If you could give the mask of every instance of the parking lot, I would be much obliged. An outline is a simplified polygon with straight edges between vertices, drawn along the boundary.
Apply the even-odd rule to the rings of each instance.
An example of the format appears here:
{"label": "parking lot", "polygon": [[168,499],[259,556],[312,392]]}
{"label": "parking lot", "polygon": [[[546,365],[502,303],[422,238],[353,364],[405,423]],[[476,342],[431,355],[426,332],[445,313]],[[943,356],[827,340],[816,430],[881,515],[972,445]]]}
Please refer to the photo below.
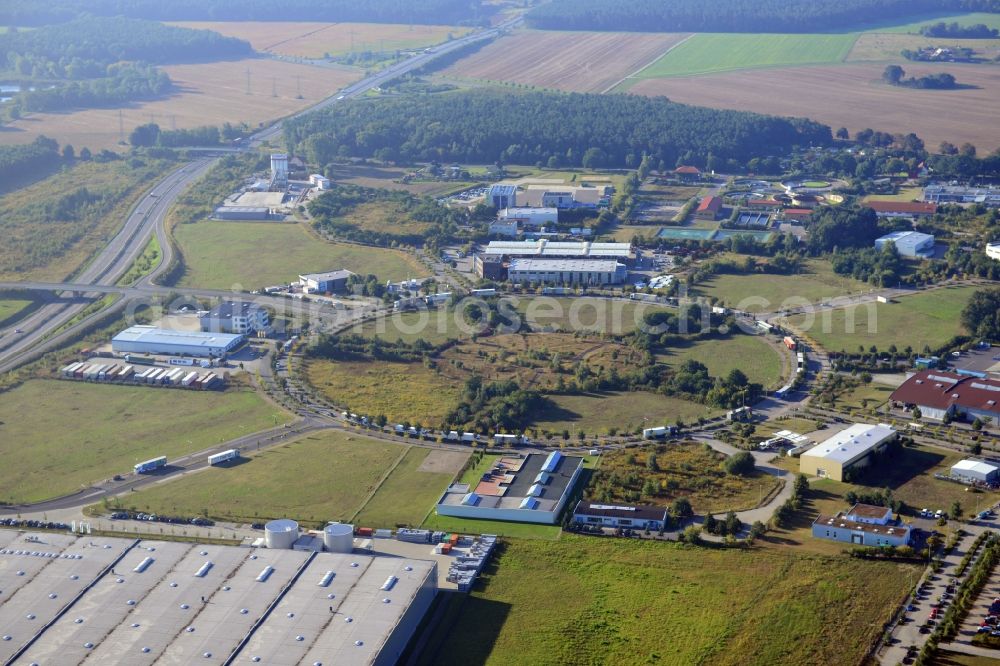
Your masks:
{"label": "parking lot", "polygon": [[[995,568],[986,584],[962,623],[955,641],[961,643],[969,643],[975,634],[991,632],[995,636],[1000,637],[1000,568]],[[997,657],[1000,658],[1000,650],[997,650]]]}

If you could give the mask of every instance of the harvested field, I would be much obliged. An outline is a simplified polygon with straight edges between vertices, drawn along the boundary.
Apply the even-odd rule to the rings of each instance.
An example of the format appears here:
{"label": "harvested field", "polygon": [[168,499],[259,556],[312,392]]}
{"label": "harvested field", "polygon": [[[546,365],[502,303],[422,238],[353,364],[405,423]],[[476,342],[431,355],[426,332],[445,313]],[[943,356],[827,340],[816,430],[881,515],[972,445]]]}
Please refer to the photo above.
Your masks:
{"label": "harvested field", "polygon": [[[137,126],[153,121],[168,129],[246,122],[252,126],[287,115],[316,103],[348,84],[361,78],[361,70],[350,68],[315,67],[264,59],[246,59],[237,61],[167,66],[163,68],[171,77],[177,92],[165,99],[131,104],[122,109],[122,120],[125,137]],[[0,134],[0,144],[27,143],[41,133],[62,143],[72,143],[78,152],[83,146],[92,149],[119,149],[119,109],[110,108],[84,110],[66,113],[31,113],[19,120],[8,123]],[[246,94],[248,68],[250,72],[250,95]],[[300,90],[303,99],[297,99]]]}
{"label": "harvested field", "polygon": [[322,58],[327,55],[335,56],[357,51],[391,51],[421,48],[444,42],[451,36],[457,39],[471,31],[466,27],[425,25],[352,23],[286,22],[227,22],[177,22],[172,25],[194,29],[205,29],[248,41],[256,51],[306,58]]}
{"label": "harvested field", "polygon": [[973,49],[979,57],[994,58],[1000,50],[1000,40],[992,39],[963,39],[959,40],[942,38],[925,37],[921,35],[890,33],[865,33],[859,37],[847,58],[847,62],[864,61],[891,61],[902,63],[905,69],[907,65],[902,61],[900,53],[903,49],[917,50],[921,48],[933,46],[943,47],[960,46]]}
{"label": "harvested field", "polygon": [[454,451],[434,449],[430,451],[416,471],[420,472],[449,474],[453,476],[462,470],[469,455],[466,451]]}
{"label": "harvested field", "polygon": [[442,71],[443,75],[461,78],[511,82],[540,87],[579,92],[602,92],[657,59],[687,35],[666,33],[558,32],[525,30],[497,41]]}
{"label": "harvested field", "polygon": [[943,71],[954,74],[959,82],[973,87],[950,91],[897,88],[881,83],[882,63],[770,69],[682,78],[667,78],[644,80],[631,87],[630,92],[653,96],[665,95],[677,102],[720,108],[747,110],[778,115],[807,117],[837,127],[843,126],[854,132],[868,127],[889,132],[914,132],[931,147],[947,140],[955,144],[971,143],[984,153],[1000,147],[1000,137],[995,130],[996,119],[1000,114],[1000,68],[982,65],[941,65],[906,63],[907,76],[918,76]]}

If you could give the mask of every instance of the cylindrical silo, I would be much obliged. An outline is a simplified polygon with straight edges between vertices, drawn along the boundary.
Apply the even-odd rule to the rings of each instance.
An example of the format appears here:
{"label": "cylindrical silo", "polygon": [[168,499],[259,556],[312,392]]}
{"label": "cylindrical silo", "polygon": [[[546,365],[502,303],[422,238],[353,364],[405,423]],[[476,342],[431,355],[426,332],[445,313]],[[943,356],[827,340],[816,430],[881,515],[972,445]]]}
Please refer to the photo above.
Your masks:
{"label": "cylindrical silo", "polygon": [[323,538],[325,550],[337,553],[350,553],[353,549],[353,536],[354,530],[353,525],[337,523],[333,523],[326,526],[324,530]]}
{"label": "cylindrical silo", "polygon": [[265,544],[267,548],[278,549],[291,549],[299,536],[299,526],[296,521],[288,519],[278,519],[266,523],[264,528],[265,534]]}

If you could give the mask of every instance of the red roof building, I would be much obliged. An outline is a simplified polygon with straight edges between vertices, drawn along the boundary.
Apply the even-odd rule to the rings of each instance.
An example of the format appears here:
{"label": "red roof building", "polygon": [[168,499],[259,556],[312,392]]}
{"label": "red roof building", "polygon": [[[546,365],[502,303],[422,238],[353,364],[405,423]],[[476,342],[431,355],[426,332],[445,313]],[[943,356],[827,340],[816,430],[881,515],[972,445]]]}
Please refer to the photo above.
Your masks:
{"label": "red roof building", "polygon": [[905,202],[872,200],[865,203],[865,205],[873,209],[879,217],[914,217],[927,216],[935,214],[937,210],[937,204],[933,203],[917,202]]}
{"label": "red roof building", "polygon": [[674,173],[678,175],[696,176],[701,174],[700,169],[694,166],[680,166],[675,169]]}
{"label": "red roof building", "polygon": [[909,378],[891,394],[891,400],[895,403],[909,407],[918,407],[923,417],[942,421],[946,415],[950,417],[962,417],[972,420],[978,417],[984,420],[988,419],[995,423],[1000,422],[1000,381],[957,374],[952,372],[937,370],[924,370],[916,373]]}
{"label": "red roof building", "polygon": [[813,212],[811,209],[797,208],[789,208],[782,211],[785,218],[799,219],[803,219],[811,216]]}
{"label": "red roof building", "polygon": [[696,218],[712,220],[716,220],[722,208],[723,201],[720,197],[714,196],[707,196],[702,199],[694,214]]}

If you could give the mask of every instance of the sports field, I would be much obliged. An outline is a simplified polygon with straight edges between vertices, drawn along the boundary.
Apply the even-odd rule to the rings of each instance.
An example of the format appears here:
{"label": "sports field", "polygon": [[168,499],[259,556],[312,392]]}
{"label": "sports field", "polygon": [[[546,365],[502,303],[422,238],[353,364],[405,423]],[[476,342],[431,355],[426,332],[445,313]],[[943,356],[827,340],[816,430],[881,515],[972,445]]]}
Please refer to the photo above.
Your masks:
{"label": "sports field", "polygon": [[371,415],[384,415],[393,422],[407,421],[426,427],[437,427],[450,410],[457,405],[463,381],[448,379],[419,363],[401,363],[382,361],[336,362],[313,359],[306,365],[306,375],[310,384],[322,393],[327,399],[356,413]]}
{"label": "sports field", "polygon": [[355,524],[372,527],[394,527],[398,525],[419,526],[432,509],[436,502],[468,458],[468,452],[433,450],[427,448],[411,447],[360,512],[354,519]]}
{"label": "sports field", "polygon": [[356,52],[374,51],[383,52],[421,48],[441,43],[451,38],[459,38],[471,31],[468,27],[428,25],[350,23],[224,21],[220,22],[176,22],[171,24],[192,29],[205,29],[248,41],[255,50],[275,54],[316,59]]}
{"label": "sports field", "polygon": [[621,431],[634,431],[646,427],[673,424],[679,419],[689,423],[701,416],[705,418],[718,415],[721,411],[698,403],[648,392],[639,391],[635,392],[612,392],[566,395],[553,395],[548,398],[554,406],[538,416],[532,425],[539,430],[557,433],[567,430],[573,435],[580,432],[590,435],[606,434],[612,427]]}
{"label": "sports field", "polygon": [[853,279],[836,275],[827,261],[810,260],[804,273],[791,276],[762,274],[746,275],[725,274],[715,276],[691,289],[693,295],[718,298],[725,306],[751,312],[773,312],[804,302],[817,303],[824,299],[870,291],[870,286]]}
{"label": "sports field", "polygon": [[[361,69],[342,67],[316,67],[263,58],[233,61],[163,66],[176,88],[175,93],[161,100],[131,103],[120,110],[124,138],[138,125],[156,121],[163,129],[177,129],[245,122],[254,127],[263,122],[279,118],[312,105],[363,76]],[[0,134],[0,144],[27,143],[42,133],[63,143],[71,143],[79,153],[80,148],[121,150],[118,107],[59,113],[28,113],[20,120],[9,122]]]}
{"label": "sports field", "polygon": [[600,663],[716,664],[721,665],[823,664],[860,663],[868,646],[923,569],[893,563],[865,562],[842,557],[806,557],[779,552],[691,548],[669,543],[565,535],[557,542],[513,539],[504,544],[496,565],[432,637],[421,664],[565,664]]}
{"label": "sports field", "polygon": [[149,387],[131,387],[49,380],[32,380],[0,396],[0,502],[32,502],[74,492],[90,483],[129,472],[135,463],[160,455],[174,458],[283,423],[290,417],[249,390],[195,392]]}
{"label": "sports field", "polygon": [[750,335],[737,334],[721,339],[712,339],[697,341],[689,344],[673,347],[659,354],[657,360],[677,367],[689,359],[704,363],[711,375],[717,377],[725,377],[732,369],[738,369],[744,372],[751,381],[762,384],[765,389],[778,387],[783,384],[782,367],[782,358],[762,338]]}
{"label": "sports field", "polygon": [[[900,298],[887,304],[875,303],[821,312],[816,315],[806,332],[828,351],[856,351],[860,344],[867,348],[874,345],[883,351],[893,344],[901,350],[908,346],[919,353],[926,345],[933,349],[942,345],[962,331],[959,321],[961,311],[975,291],[976,287],[947,287]],[[806,315],[789,316],[790,323],[798,329],[809,323],[810,317]]]}
{"label": "sports field", "polygon": [[576,32],[523,30],[498,40],[443,70],[442,75],[462,79],[511,82],[534,87],[581,92],[602,92],[654,61],[685,38],[684,34],[594,32]]}
{"label": "sports field", "polygon": [[288,444],[263,451],[232,467],[215,467],[187,475],[183,478],[122,496],[122,506],[141,511],[170,515],[195,516],[206,513],[215,519],[238,522],[255,522],[286,517],[316,525],[332,520],[348,521],[358,511],[386,473],[408,450],[406,446],[338,431],[324,431]]}
{"label": "sports field", "polygon": [[174,234],[180,246],[187,269],[180,285],[229,289],[237,284],[250,289],[275,284],[287,284],[302,273],[327,271],[345,268],[360,274],[374,273],[382,280],[428,276],[428,271],[414,259],[400,251],[356,245],[326,242],[310,233],[302,224],[206,221],[175,226]]}
{"label": "sports field", "polygon": [[652,79],[666,77],[688,76],[750,69],[833,63],[844,61],[858,36],[851,34],[743,34],[699,33],[686,40],[657,61],[636,75],[636,79]]}

